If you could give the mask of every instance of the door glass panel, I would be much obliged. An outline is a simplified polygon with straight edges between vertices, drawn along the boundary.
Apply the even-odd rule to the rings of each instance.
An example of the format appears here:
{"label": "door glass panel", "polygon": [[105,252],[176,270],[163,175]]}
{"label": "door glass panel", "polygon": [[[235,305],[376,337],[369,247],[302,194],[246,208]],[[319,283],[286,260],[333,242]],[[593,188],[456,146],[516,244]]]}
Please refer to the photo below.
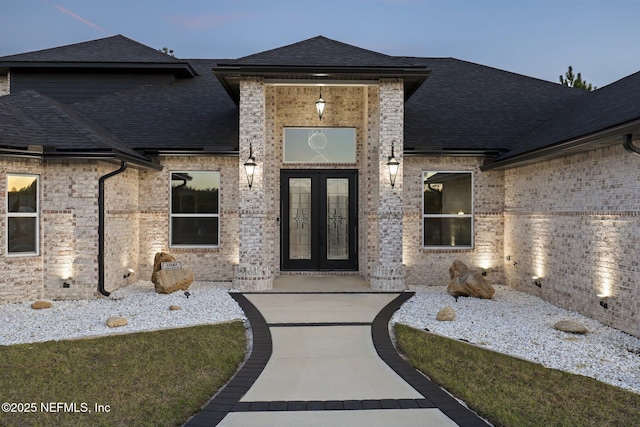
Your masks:
{"label": "door glass panel", "polygon": [[289,178],[289,259],[311,259],[311,178]]}
{"label": "door glass panel", "polygon": [[349,189],[349,178],[327,178],[327,244],[327,260],[341,260],[348,259],[349,255]]}

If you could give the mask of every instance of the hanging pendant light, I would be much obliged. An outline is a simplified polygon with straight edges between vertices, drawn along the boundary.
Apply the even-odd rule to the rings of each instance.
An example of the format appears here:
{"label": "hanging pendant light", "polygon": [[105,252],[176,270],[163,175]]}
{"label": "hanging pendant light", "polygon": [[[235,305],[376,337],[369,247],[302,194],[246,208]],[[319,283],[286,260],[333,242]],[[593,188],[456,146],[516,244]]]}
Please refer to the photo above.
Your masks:
{"label": "hanging pendant light", "polygon": [[322,118],[326,103],[326,102],[322,97],[322,88],[320,88],[320,96],[318,100],[315,103],[316,108],[319,119],[321,120]]}
{"label": "hanging pendant light", "polygon": [[395,183],[399,167],[399,161],[395,158],[394,153],[394,143],[392,143],[392,145],[391,156],[389,156],[387,164],[390,178],[390,181],[392,188],[395,186]]}
{"label": "hanging pendant light", "polygon": [[244,164],[244,166],[248,182],[248,185],[250,189],[252,186],[255,169],[257,165],[253,156],[251,142],[250,145],[250,151],[249,156],[247,160]]}

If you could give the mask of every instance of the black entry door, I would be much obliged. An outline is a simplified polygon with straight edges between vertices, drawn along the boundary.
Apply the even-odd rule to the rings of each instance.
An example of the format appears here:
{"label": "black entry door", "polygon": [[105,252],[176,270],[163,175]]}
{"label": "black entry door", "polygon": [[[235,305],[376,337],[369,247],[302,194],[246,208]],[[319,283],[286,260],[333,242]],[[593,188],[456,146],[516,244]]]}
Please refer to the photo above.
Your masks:
{"label": "black entry door", "polygon": [[281,270],[357,270],[357,170],[282,170],[281,175]]}

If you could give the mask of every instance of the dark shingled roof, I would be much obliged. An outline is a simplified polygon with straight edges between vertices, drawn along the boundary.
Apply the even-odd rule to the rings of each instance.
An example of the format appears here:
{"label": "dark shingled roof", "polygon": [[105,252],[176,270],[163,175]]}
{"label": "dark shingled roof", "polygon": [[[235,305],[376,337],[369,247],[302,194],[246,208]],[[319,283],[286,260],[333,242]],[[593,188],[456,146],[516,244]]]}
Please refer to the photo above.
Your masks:
{"label": "dark shingled roof", "polygon": [[82,116],[70,106],[59,103],[47,97],[32,91],[25,91],[18,93],[0,97],[0,117],[7,120],[0,121],[0,146],[17,149],[27,149],[28,145],[40,145],[48,152],[64,152],[71,153],[81,151],[91,150],[97,153],[121,153],[144,162],[150,161],[130,148],[119,139],[101,126],[91,122]]}
{"label": "dark shingled roof", "polygon": [[58,67],[85,66],[119,68],[147,68],[174,69],[181,77],[191,77],[195,74],[187,62],[178,59],[123,36],[117,35],[100,39],[69,45],[31,52],[0,57],[0,70],[12,67]]}
{"label": "dark shingled roof", "polygon": [[576,89],[570,89],[584,95],[575,102],[569,103],[561,110],[551,117],[532,133],[518,142],[517,147],[495,160],[503,160],[573,140],[640,120],[640,72],[639,72],[592,92]]}
{"label": "dark shingled roof", "polygon": [[405,130],[404,143],[407,154],[412,152],[408,149],[425,150],[436,153],[443,150],[498,151],[512,149],[524,137],[574,100],[583,99],[584,93],[561,85],[477,64],[450,58],[413,58],[433,70],[430,76],[405,105]]}
{"label": "dark shingled roof", "polygon": [[73,104],[83,114],[102,124],[133,148],[151,153],[162,150],[233,151],[238,149],[239,133],[239,115],[238,108],[224,90],[211,70],[216,60],[189,60],[190,64],[197,70],[199,75],[193,79],[179,80],[170,85],[154,85],[110,95],[94,100]]}
{"label": "dark shingled roof", "polygon": [[303,41],[243,57],[238,59],[220,62],[221,65],[263,66],[316,67],[391,67],[396,68],[411,67],[416,65],[406,58],[391,56],[357,47],[321,36],[317,36]]}
{"label": "dark shingled roof", "polygon": [[23,148],[29,145],[53,146],[60,150],[110,150],[146,159],[142,154],[177,151],[200,153],[237,152],[239,136],[238,86],[242,75],[261,75],[271,78],[321,80],[328,85],[332,79],[372,79],[393,76],[405,78],[405,94],[413,94],[405,103],[405,124],[404,145],[406,154],[487,154],[499,157],[485,168],[499,167],[547,153],[549,149],[589,135],[593,139],[604,130],[640,121],[640,72],[592,93],[452,58],[395,57],[356,47],[320,36],[289,45],[233,60],[178,60],[120,35],[89,42],[0,58],[0,68],[26,66],[72,68],[78,64],[91,68],[112,67],[177,67],[178,72],[189,70],[189,79],[180,79],[171,84],[149,85],[66,106],[31,92],[0,98],[0,146]]}

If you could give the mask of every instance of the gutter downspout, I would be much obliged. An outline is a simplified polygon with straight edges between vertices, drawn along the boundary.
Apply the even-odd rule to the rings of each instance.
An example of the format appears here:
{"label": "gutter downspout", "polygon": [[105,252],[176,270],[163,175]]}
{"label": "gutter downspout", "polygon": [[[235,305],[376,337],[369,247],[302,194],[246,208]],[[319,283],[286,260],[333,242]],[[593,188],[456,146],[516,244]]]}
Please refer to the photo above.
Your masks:
{"label": "gutter downspout", "polygon": [[98,291],[104,296],[108,297],[111,294],[105,290],[105,274],[104,267],[105,245],[105,196],[104,183],[107,179],[124,172],[127,168],[127,162],[122,161],[119,169],[102,176],[99,179],[99,193],[98,198],[99,220],[98,238],[99,238],[98,268],[99,272],[98,285]]}
{"label": "gutter downspout", "polygon": [[623,143],[624,148],[628,151],[640,155],[640,147],[635,146],[632,141],[634,136],[630,133],[625,135],[625,139]]}

